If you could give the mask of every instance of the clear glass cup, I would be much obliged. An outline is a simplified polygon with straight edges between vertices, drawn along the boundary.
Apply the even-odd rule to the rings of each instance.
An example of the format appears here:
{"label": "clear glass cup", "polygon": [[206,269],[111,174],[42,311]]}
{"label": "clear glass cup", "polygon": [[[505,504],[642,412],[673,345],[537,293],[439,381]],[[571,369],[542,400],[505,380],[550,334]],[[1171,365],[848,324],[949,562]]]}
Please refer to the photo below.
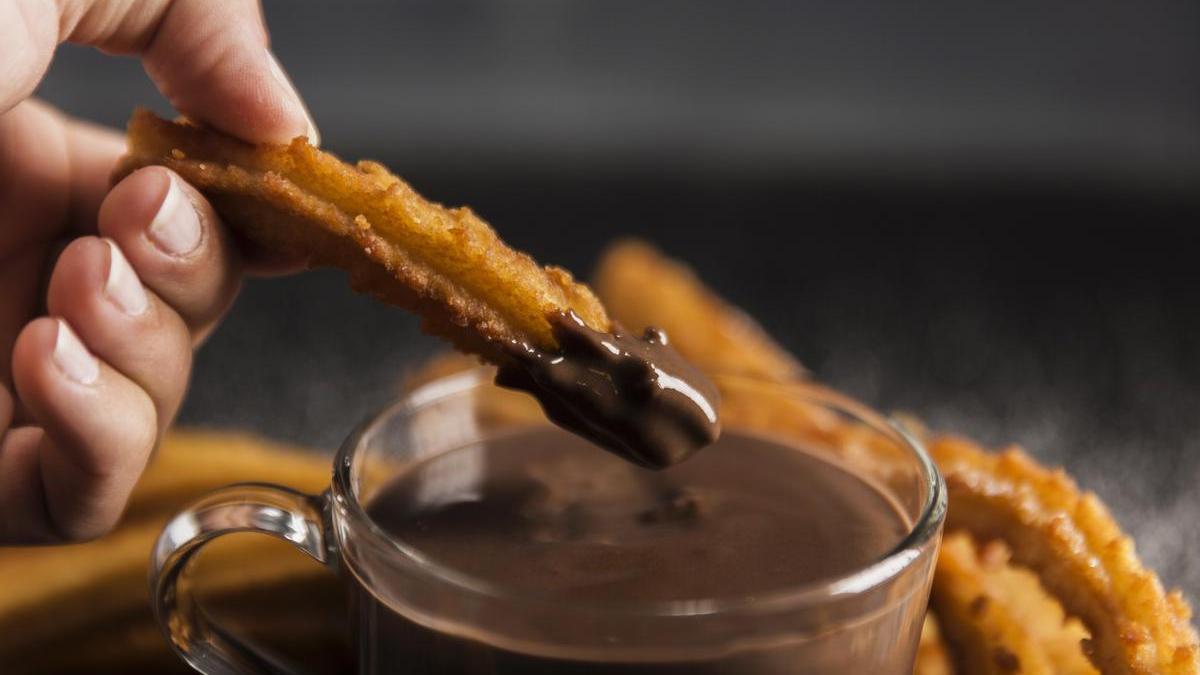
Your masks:
{"label": "clear glass cup", "polygon": [[150,581],[156,616],[174,649],[197,670],[208,674],[288,672],[280,663],[246,646],[208,620],[192,595],[188,564],[205,543],[226,533],[252,531],[282,538],[331,568],[347,584],[359,673],[649,673],[910,673],[915,656],[947,504],[941,478],[920,444],[898,426],[846,398],[814,385],[780,385],[732,377],[719,377],[726,427],[741,427],[815,453],[825,453],[886,491],[913,525],[900,543],[880,559],[840,576],[748,598],[704,598],[665,602],[564,602],[508,588],[443,567],[406,542],[393,539],[369,517],[365,504],[396,476],[431,458],[524,427],[548,424],[525,397],[490,385],[490,372],[481,368],[421,386],[359,427],[336,454],[331,488],[316,497],[269,484],[242,484],[220,489],[178,514],[164,527],[153,553]]}

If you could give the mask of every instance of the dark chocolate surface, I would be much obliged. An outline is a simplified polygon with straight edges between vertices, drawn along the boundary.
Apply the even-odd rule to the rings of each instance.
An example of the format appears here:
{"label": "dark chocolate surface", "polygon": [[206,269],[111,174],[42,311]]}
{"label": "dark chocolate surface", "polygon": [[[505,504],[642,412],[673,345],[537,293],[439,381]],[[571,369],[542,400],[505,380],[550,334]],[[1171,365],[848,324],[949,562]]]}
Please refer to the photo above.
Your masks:
{"label": "dark chocolate surface", "polygon": [[518,594],[529,593],[567,603],[641,603],[754,597],[849,573],[881,559],[906,536],[912,523],[892,496],[824,456],[733,431],[687,462],[662,472],[651,472],[601,452],[582,439],[550,426],[511,433],[483,446],[474,445],[426,460],[397,478],[370,498],[369,514],[384,530],[434,563]]}

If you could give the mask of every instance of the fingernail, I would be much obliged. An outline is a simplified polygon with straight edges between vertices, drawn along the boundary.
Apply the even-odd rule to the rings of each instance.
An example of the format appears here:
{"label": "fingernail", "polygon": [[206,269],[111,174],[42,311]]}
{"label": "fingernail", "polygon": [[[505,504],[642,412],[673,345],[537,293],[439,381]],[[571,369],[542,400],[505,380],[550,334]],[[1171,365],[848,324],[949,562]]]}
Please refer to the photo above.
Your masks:
{"label": "fingernail", "polygon": [[119,248],[112,240],[104,239],[110,250],[110,257],[108,273],[104,288],[105,293],[111,301],[127,314],[134,316],[140,315],[146,308],[148,304],[147,296],[136,274]]}
{"label": "fingernail", "polygon": [[63,320],[59,319],[56,339],[52,357],[57,367],[71,380],[84,385],[91,384],[97,380],[99,373],[99,362],[85,347],[67,323]]}
{"label": "fingernail", "polygon": [[158,248],[169,255],[178,256],[186,255],[196,249],[201,239],[201,227],[199,217],[174,175],[170,173],[170,185],[163,202],[148,229],[149,237]]}
{"label": "fingernail", "polygon": [[288,91],[294,100],[298,102],[306,119],[307,125],[306,135],[310,144],[316,147],[320,145],[320,137],[310,112],[303,100],[299,95],[294,85],[282,68],[277,58],[268,47],[266,53],[271,73],[281,87]]}

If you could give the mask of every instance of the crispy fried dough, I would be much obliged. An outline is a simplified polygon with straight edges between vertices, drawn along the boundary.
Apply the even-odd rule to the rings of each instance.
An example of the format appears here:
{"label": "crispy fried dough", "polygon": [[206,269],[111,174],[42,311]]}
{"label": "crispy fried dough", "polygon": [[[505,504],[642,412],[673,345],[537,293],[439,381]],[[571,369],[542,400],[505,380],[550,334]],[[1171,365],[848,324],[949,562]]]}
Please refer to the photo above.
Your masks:
{"label": "crispy fried dough", "polygon": [[625,240],[610,246],[602,257],[595,276],[595,286],[607,306],[627,328],[637,333],[652,325],[666,329],[676,349],[710,373],[751,376],[772,381],[792,381],[804,376],[805,370],[795,358],[772,340],[754,320],[707,289],[695,274],[685,266],[661,255],[647,244],[634,240]]}
{"label": "crispy fried dough", "polygon": [[547,351],[558,347],[547,316],[572,311],[594,330],[611,330],[605,310],[590,290],[561,268],[539,266],[532,258],[507,246],[492,229],[468,208],[450,208],[425,200],[406,183],[375,162],[364,161],[352,166],[298,138],[288,145],[249,145],[222,134],[186,123],[165,121],[142,109],[133,115],[128,128],[128,153],[117,170],[117,178],[150,164],[170,168],[207,196],[227,224],[257,247],[304,261],[311,267],[328,266],[348,270],[354,288],[419,313],[428,332],[448,339],[459,348],[501,364],[506,358],[499,345],[516,340]]}
{"label": "crispy fried dough", "polygon": [[984,582],[1010,609],[1013,614],[1021,618],[1025,629],[1044,651],[1052,666],[1052,672],[1061,675],[1095,675],[1099,672],[1083,653],[1081,644],[1090,636],[1078,618],[1067,616],[1060,603],[1043,589],[1036,575],[1030,571],[1011,563],[1011,552],[1003,542],[991,541],[978,548],[980,563],[984,573]]}
{"label": "crispy fried dough", "polygon": [[968,537],[951,535],[944,538],[938,559],[931,601],[955,650],[961,669],[965,672],[981,675],[1010,675],[1015,672],[1030,675],[1047,675],[1053,672],[1047,656],[1042,648],[1025,630],[1021,619],[989,587],[987,574],[977,557],[976,549]]}
{"label": "crispy fried dough", "polygon": [[273,254],[302,259],[310,266],[332,266],[348,270],[353,287],[419,314],[426,330],[499,366],[496,383],[534,395],[553,422],[628,460],[658,469],[676,463],[716,440],[720,432],[717,391],[698,370],[678,356],[661,333],[630,334],[612,325],[597,297],[562,268],[540,267],[528,256],[507,246],[488,225],[466,208],[449,209],[421,198],[411,187],[372,161],[351,166],[298,138],[288,145],[252,145],[190,124],[166,122],[145,111],[137,111],[128,127],[128,151],[115,176],[149,165],[168,166],[203,193],[234,231]]}
{"label": "crispy fried dough", "polygon": [[1178,592],[1166,593],[1156,575],[1140,564],[1133,545],[1095,495],[1081,492],[1062,471],[1048,471],[1015,447],[994,455],[963,439],[941,437],[930,443],[930,451],[946,478],[950,501],[947,529],[968,531],[978,540],[1001,539],[1011,547],[1013,560],[1037,573],[1042,585],[1060,601],[1068,614],[1079,617],[1092,635],[1086,647],[1092,661],[1103,673],[1194,673],[1200,671],[1200,654],[1189,608]]}
{"label": "crispy fried dough", "polygon": [[[1051,472],[1014,449],[996,456],[963,439],[932,436],[928,442],[932,454],[946,478],[949,491],[948,530],[965,530],[981,541],[1002,540],[1011,548],[1014,562],[1029,568],[1069,615],[1080,618],[1091,636],[1085,646],[1091,661],[1104,673],[1200,673],[1200,659],[1190,609],[1178,591],[1167,594],[1156,576],[1140,564],[1131,542],[1094,495],[1081,493],[1061,471]],[[609,265],[639,265],[645,270],[609,272],[599,290],[619,321],[626,321],[620,310],[624,298],[638,296],[639,308],[672,305],[672,309],[651,319],[668,332],[685,326],[672,323],[682,317],[708,311],[708,322],[720,322],[714,299],[697,281],[688,295],[660,291],[655,283],[629,284],[626,280],[653,278],[651,270],[662,269],[661,256],[651,250],[618,259]],[[820,418],[795,414],[794,406],[772,406],[768,400],[758,405],[749,402],[743,407],[756,426],[769,427],[777,424],[781,432],[810,435],[814,432],[794,428]],[[715,341],[696,344],[677,343],[679,352],[700,364],[736,362],[738,346]],[[1060,624],[1064,632],[1051,638],[1063,650],[1078,632]],[[728,424],[739,424],[742,413],[727,403],[722,412]],[[684,302],[694,302],[694,308],[678,308]],[[697,348],[725,353],[696,353]],[[644,319],[639,315],[630,317],[633,323]],[[1069,664],[1067,656],[1058,662]]]}
{"label": "crispy fried dough", "polygon": [[1040,615],[1048,613],[1050,621],[1063,621],[1062,613],[1048,597],[1029,594],[1016,570],[1009,568],[1002,544],[994,541],[978,549],[967,534],[956,533],[945,536],[938,559],[931,601],[957,653],[958,661],[963,672],[995,675],[1085,672],[1096,673],[1083,657],[1077,640],[1074,646],[1075,666],[1082,665],[1089,669],[1081,671],[1060,667],[1051,651],[1054,641],[1042,642],[1043,634],[1037,631],[1047,620]]}

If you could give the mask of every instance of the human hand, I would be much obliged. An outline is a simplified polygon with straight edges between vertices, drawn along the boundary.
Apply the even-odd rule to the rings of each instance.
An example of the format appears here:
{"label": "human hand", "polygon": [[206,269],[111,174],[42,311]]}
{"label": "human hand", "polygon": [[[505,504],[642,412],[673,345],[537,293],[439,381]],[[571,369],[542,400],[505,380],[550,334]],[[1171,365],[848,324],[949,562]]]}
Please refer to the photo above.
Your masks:
{"label": "human hand", "polygon": [[114,526],[140,473],[181,403],[189,375],[193,348],[212,329],[234,297],[244,268],[263,264],[242,260],[212,208],[197,192],[165,168],[153,167],[134,172],[109,191],[109,175],[124,146],[120,135],[67,117],[29,97],[46,70],[58,43],[88,44],[112,54],[138,54],[155,85],[181,113],[251,142],[286,142],[301,134],[318,141],[306,109],[270,51],[260,10],[255,0],[0,0],[0,544],[74,541],[99,536]]}

